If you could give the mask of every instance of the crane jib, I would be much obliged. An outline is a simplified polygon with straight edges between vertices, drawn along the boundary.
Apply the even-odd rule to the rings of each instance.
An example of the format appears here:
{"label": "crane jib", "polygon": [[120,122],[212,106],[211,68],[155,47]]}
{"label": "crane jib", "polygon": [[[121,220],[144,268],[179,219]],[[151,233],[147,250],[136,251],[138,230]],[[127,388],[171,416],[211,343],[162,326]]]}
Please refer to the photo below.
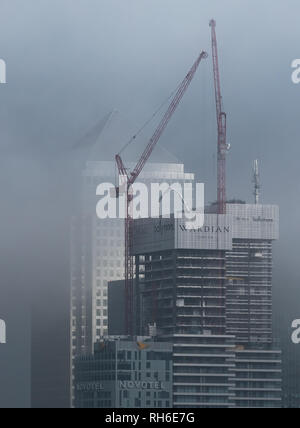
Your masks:
{"label": "crane jib", "polygon": [[131,214],[132,207],[131,200],[132,202],[131,192],[132,186],[139,176],[168,124],[189,86],[202,60],[208,57],[207,53],[203,51],[199,56],[186,76],[179,87],[168,108],[162,119],[146,147],[141,157],[133,171],[129,175],[120,155],[116,155],[116,161],[120,175],[126,176],[128,179],[127,194],[127,214],[125,220],[125,283],[126,305],[125,311],[126,319],[126,326],[127,334],[133,335],[133,312],[134,267],[133,258],[131,252],[133,241],[132,212]]}

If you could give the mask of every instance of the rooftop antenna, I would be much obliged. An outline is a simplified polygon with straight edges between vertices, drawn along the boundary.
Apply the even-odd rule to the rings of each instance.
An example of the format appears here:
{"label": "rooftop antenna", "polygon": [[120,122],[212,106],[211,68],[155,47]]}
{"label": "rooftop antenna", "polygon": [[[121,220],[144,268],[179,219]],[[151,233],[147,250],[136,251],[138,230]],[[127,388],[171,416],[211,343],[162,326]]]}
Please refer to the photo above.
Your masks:
{"label": "rooftop antenna", "polygon": [[258,205],[260,201],[261,186],[260,181],[259,165],[259,161],[257,160],[254,161],[253,170],[253,176],[254,190],[255,204]]}

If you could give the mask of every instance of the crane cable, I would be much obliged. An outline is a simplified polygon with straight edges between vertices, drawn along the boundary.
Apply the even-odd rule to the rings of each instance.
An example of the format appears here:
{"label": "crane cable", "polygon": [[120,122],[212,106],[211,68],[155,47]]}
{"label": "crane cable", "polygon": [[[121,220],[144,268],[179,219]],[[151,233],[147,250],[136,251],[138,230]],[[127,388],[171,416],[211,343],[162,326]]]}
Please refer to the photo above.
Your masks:
{"label": "crane cable", "polygon": [[175,94],[179,89],[180,85],[181,87],[181,82],[177,87],[169,96],[159,107],[153,114],[144,124],[132,138],[127,142],[123,148],[118,154],[121,155],[137,138],[143,131],[154,119],[162,109],[165,105]]}

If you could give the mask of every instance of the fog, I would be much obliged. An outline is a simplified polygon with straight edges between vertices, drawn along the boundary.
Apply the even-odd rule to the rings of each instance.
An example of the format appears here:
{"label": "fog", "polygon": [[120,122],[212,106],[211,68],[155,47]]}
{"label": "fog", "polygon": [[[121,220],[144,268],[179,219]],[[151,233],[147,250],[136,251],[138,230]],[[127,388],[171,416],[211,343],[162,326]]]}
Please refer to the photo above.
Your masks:
{"label": "fog", "polygon": [[[291,61],[300,57],[299,1],[295,0],[150,0],[0,0],[0,57],[7,63],[7,84],[0,86],[0,146],[1,212],[0,217],[1,291],[19,294],[21,289],[29,298],[34,316],[34,372],[47,393],[40,399],[64,406],[67,387],[63,384],[67,378],[69,267],[69,218],[77,210],[80,172],[91,153],[91,147],[74,149],[74,144],[102,118],[115,108],[119,112],[114,131],[114,148],[101,138],[96,143],[99,160],[113,160],[114,153],[122,148],[129,136],[139,128],[178,85],[202,49],[207,50],[211,57],[202,63],[189,90],[160,142],[160,147],[152,160],[160,160],[159,150],[169,153],[169,160],[177,159],[206,186],[206,202],[214,201],[216,190],[216,126],[209,21],[216,18],[224,108],[228,115],[228,139],[232,147],[228,159],[228,196],[253,201],[252,166],[253,159],[261,159],[262,202],[279,204],[281,211],[281,239],[275,244],[274,281],[276,317],[282,322],[288,337],[288,325],[294,319],[300,317],[299,296],[299,163],[300,153],[299,136],[300,124],[299,117],[300,87],[291,82]],[[154,128],[150,126],[128,156],[137,160]],[[61,383],[60,396],[53,397],[54,382]]]}

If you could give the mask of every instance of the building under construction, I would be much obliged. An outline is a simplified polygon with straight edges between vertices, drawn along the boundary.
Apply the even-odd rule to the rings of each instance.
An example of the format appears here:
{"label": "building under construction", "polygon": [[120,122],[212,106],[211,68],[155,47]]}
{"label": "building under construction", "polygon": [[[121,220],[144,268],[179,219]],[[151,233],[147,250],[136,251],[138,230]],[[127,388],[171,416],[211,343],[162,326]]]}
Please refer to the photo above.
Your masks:
{"label": "building under construction", "polygon": [[151,326],[155,325],[158,338],[174,344],[174,395],[173,399],[174,407],[281,407],[281,352],[273,348],[272,325],[272,242],[278,239],[279,227],[279,215],[277,206],[237,204],[226,204],[226,214],[206,214],[203,229],[187,230],[183,220],[175,219],[153,219],[136,221],[133,250],[136,258],[137,292],[136,308],[139,314],[139,333],[146,334]]}
{"label": "building under construction", "polygon": [[[74,362],[76,356],[89,354],[93,352],[94,344],[109,333],[110,323],[114,321],[108,319],[108,284],[112,281],[123,280],[125,275],[124,262],[124,221],[120,219],[97,219],[95,207],[97,202],[96,189],[101,182],[114,182],[114,162],[88,162],[82,174],[82,201],[81,212],[72,219],[71,232],[71,288],[70,335],[71,401],[74,402]],[[174,183],[194,183],[194,174],[186,172],[182,164],[169,164],[148,163],[140,177],[140,182],[147,184],[164,181],[170,185]],[[118,311],[124,313],[124,308]]]}
{"label": "building under construction", "polygon": [[[276,206],[259,204],[260,185],[259,180],[258,161],[254,166],[255,204],[228,203],[226,195],[226,154],[229,148],[226,137],[227,127],[227,118],[222,101],[216,31],[216,22],[211,21],[213,71],[215,90],[218,140],[217,145],[218,164],[217,185],[217,203],[206,209],[204,227],[195,229],[187,228],[183,220],[172,217],[140,220],[134,222],[132,209],[133,185],[144,172],[151,155],[191,82],[202,60],[208,57],[203,50],[177,90],[167,110],[136,165],[131,168],[125,166],[121,156],[123,151],[116,154],[116,163],[122,185],[116,187],[116,198],[123,194],[126,198],[124,279],[125,299],[124,306],[126,335],[157,336],[158,340],[171,343],[173,347],[173,407],[181,408],[281,407],[281,352],[273,347],[272,322],[272,244],[279,236],[279,212]],[[100,265],[91,264],[90,268],[94,271],[94,279],[88,278],[87,295],[78,297],[78,308],[72,311],[73,330],[73,347],[85,352],[92,348],[92,342],[107,334],[107,328],[99,328],[105,320],[99,308],[99,320],[95,314],[95,304],[96,298],[100,301],[102,290],[94,287],[96,297],[91,295],[91,284],[97,280],[97,271],[101,272]],[[97,323],[92,334],[90,324],[78,330],[76,326],[87,320],[86,313],[81,312],[84,307],[80,302],[88,302],[90,313]],[[78,272],[79,283],[72,286],[74,290],[83,290],[81,282],[85,277]],[[99,240],[99,252],[104,244],[99,239],[102,232],[90,238]],[[140,130],[125,147],[135,140]],[[107,281],[112,278],[107,277],[104,283],[107,288]]]}

